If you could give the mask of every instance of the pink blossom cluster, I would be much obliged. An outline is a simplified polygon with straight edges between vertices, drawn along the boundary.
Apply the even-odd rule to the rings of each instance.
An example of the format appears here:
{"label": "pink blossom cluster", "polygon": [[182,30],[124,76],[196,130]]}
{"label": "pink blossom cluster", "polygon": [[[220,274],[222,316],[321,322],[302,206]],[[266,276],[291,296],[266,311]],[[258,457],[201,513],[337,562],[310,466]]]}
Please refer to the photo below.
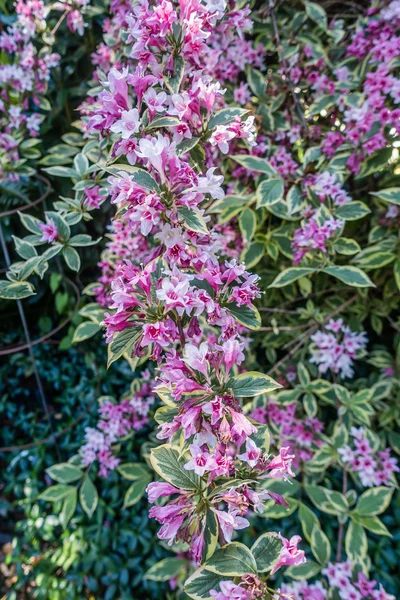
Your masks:
{"label": "pink blossom cluster", "polygon": [[343,221],[330,217],[325,220],[318,219],[315,210],[308,207],[302,214],[305,219],[301,227],[295,230],[292,242],[292,248],[294,252],[293,263],[298,265],[307,254],[315,251],[319,251],[325,254],[327,253],[327,241],[334,237],[335,234],[343,228]]}
{"label": "pink blossom cluster", "polygon": [[278,431],[277,435],[271,437],[271,442],[280,447],[285,446],[290,449],[290,453],[294,455],[293,463],[293,469],[298,470],[301,461],[305,462],[311,460],[317,448],[323,444],[319,434],[323,431],[324,427],[323,423],[317,418],[306,416],[301,419],[296,415],[297,409],[297,403],[279,405],[278,403],[269,400],[266,405],[258,407],[251,412],[250,417],[258,422],[267,424],[272,431]]}
{"label": "pink blossom cluster", "polygon": [[[101,402],[99,409],[100,419],[95,429],[91,427],[85,429],[85,442],[80,451],[83,465],[88,466],[97,461],[99,465],[99,475],[106,476],[119,465],[120,459],[113,453],[113,445],[122,437],[131,432],[141,430],[148,422],[148,414],[156,399],[151,391],[151,376],[149,371],[143,371],[141,375],[140,384],[135,386],[135,391],[117,403],[107,399]],[[139,383],[135,380],[134,384]]]}
{"label": "pink blossom cluster", "polygon": [[[247,574],[242,576],[239,583],[235,583],[232,581],[224,581],[219,584],[219,591],[214,589],[210,590],[210,596],[216,600],[229,600],[233,599],[242,600],[254,600],[265,597],[266,590],[266,584],[257,577],[252,574]],[[281,567],[293,565],[300,565],[306,562],[304,551],[298,549],[298,545],[301,540],[300,536],[293,536],[290,540],[285,538],[279,534],[281,540],[283,545],[278,559],[271,570],[271,574],[276,573]],[[315,600],[320,600],[316,597]]]}
{"label": "pink blossom cluster", "polygon": [[349,327],[344,325],[343,319],[336,320],[331,319],[325,327],[326,331],[319,331],[311,336],[312,344],[310,348],[311,352],[310,362],[316,364],[320,373],[325,373],[330,369],[333,373],[338,374],[343,378],[351,378],[354,373],[352,366],[354,361],[359,355],[365,351],[368,339],[366,332],[354,332]]}
{"label": "pink blossom cluster", "polygon": [[374,580],[369,581],[363,573],[359,572],[355,581],[352,575],[352,566],[350,561],[343,563],[329,564],[322,572],[327,578],[331,588],[336,589],[341,600],[395,600],[394,596],[386,592],[381,584],[377,587],[377,582]]}
{"label": "pink blossom cluster", "polygon": [[37,137],[43,117],[37,110],[32,111],[30,104],[38,107],[40,102],[40,95],[46,91],[50,76],[51,68],[58,64],[60,57],[48,49],[40,53],[35,45],[35,36],[46,27],[46,19],[48,10],[42,0],[18,0],[16,7],[17,21],[0,34],[0,48],[5,59],[0,66],[0,153],[2,166],[0,172],[0,179],[18,179],[18,175],[12,172],[20,159],[18,146],[25,137]]}
{"label": "pink blossom cluster", "polygon": [[[235,318],[236,310],[254,311],[253,302],[260,297],[258,279],[233,257],[238,251],[228,247],[225,228],[214,227],[204,208],[210,201],[224,198],[223,177],[216,172],[217,150],[226,151],[225,143],[241,140],[250,147],[255,143],[253,117],[232,116],[228,121],[210,128],[204,140],[206,168],[194,170],[181,143],[203,136],[212,115],[224,105],[224,90],[207,73],[208,46],[220,30],[230,39],[226,24],[237,29],[235,36],[248,24],[247,8],[222,14],[226,5],[191,1],[179,6],[165,0],[153,6],[141,1],[127,18],[126,42],[130,47],[129,60],[118,68],[112,66],[103,85],[104,89],[88,109],[87,132],[111,139],[114,159],[123,156],[134,169],[114,166],[109,181],[109,194],[118,211],[107,253],[111,257],[115,249],[116,261],[106,258],[99,296],[110,311],[105,319],[107,341],[112,347],[119,334],[132,332],[132,356],[142,356],[146,353],[158,363],[156,393],[175,409],[168,420],[160,425],[157,438],[173,443],[183,438],[188,456],[184,468],[192,471],[211,485],[217,477],[234,478],[236,473],[251,473],[253,478],[284,478],[291,474],[293,456],[285,446],[275,458],[265,454],[255,441],[257,426],[244,415],[240,403],[229,388],[229,380],[245,359],[246,340],[243,327]],[[192,494],[157,481],[149,487],[149,499],[153,502],[162,496],[178,495],[163,506],[152,507],[150,514],[162,524],[158,537],[172,543],[176,538],[191,542],[192,556],[199,562],[203,551],[206,520]],[[263,499],[272,498],[279,503],[286,503],[280,496],[243,485],[215,495],[213,502],[222,540],[230,541],[234,530],[248,526],[247,512],[262,510]],[[123,237],[128,231],[135,251],[125,250]],[[173,89],[168,81],[178,73],[182,83]],[[180,53],[178,61],[175,50],[178,44]]]}
{"label": "pink blossom cluster", "polygon": [[[286,78],[294,84],[301,82],[312,89],[312,101],[316,102],[324,97],[337,95],[333,116],[345,125],[335,132],[330,129],[325,133],[316,131],[310,132],[319,137],[322,144],[321,148],[328,158],[332,158],[339,149],[351,150],[346,165],[351,173],[357,174],[364,160],[378,150],[385,148],[394,131],[399,132],[400,79],[394,75],[395,65],[393,58],[398,55],[400,46],[400,21],[396,8],[396,2],[392,2],[388,7],[374,13],[367,21],[355,29],[351,42],[347,46],[347,57],[356,57],[360,62],[370,54],[366,73],[358,87],[355,82],[350,71],[346,65],[340,65],[332,71],[323,57],[315,54],[315,50],[307,44],[297,53],[291,57],[285,71]],[[356,104],[347,102],[346,95],[355,90],[360,91],[359,100]],[[386,15],[396,15],[389,20]]]}
{"label": "pink blossom cluster", "polygon": [[280,593],[274,596],[273,600],[281,600],[282,597],[286,600],[325,600],[328,596],[328,591],[321,582],[310,583],[307,581],[298,581],[288,584],[283,584],[281,588],[277,591]]}
{"label": "pink blossom cluster", "polygon": [[[191,541],[190,553],[193,560],[197,563],[201,562],[205,543],[206,517],[199,512],[197,503],[191,492],[184,491],[164,482],[151,482],[147,489],[149,502],[154,503],[161,497],[170,496],[176,496],[166,504],[153,506],[150,510],[150,517],[155,518],[162,526],[158,533],[158,537],[172,545],[176,540]],[[262,512],[264,500],[274,498],[278,496],[264,490],[260,492],[256,492],[244,483],[216,493],[209,499],[209,509],[215,516],[219,525],[220,539],[226,543],[231,542],[234,531],[242,529],[251,525],[245,516],[251,507],[257,512]]]}
{"label": "pink blossom cluster", "polygon": [[367,436],[365,429],[361,427],[360,428],[352,427],[350,433],[352,440],[351,446],[348,444],[338,449],[340,456],[347,469],[357,474],[361,482],[364,487],[380,486],[393,486],[393,474],[400,471],[397,459],[391,456],[391,448],[379,451],[373,446]]}
{"label": "pink blossom cluster", "polygon": [[329,563],[327,567],[321,571],[325,575],[329,583],[329,587],[325,584],[319,581],[311,584],[307,581],[297,581],[290,584],[283,584],[273,599],[277,600],[283,597],[293,600],[324,600],[333,594],[337,594],[340,600],[395,600],[394,596],[386,592],[381,584],[377,585],[375,580],[368,580],[364,573],[360,571],[354,578],[352,564],[349,560],[341,563]]}
{"label": "pink blossom cluster", "polygon": [[341,206],[351,201],[351,198],[344,189],[336,174],[328,171],[323,171],[315,175],[310,176],[305,180],[305,184],[310,186],[311,190],[315,193],[321,202],[326,203],[330,200],[332,200],[334,206]]}

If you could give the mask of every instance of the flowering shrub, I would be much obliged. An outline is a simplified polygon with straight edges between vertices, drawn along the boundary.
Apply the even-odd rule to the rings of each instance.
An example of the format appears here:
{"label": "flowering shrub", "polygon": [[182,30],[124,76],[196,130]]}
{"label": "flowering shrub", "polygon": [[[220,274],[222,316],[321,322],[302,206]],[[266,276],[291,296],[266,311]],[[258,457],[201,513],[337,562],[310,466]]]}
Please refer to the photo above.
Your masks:
{"label": "flowering shrub", "polygon": [[[44,501],[61,502],[64,524],[72,518],[79,498],[82,509],[91,517],[98,504],[98,493],[90,477],[91,468],[106,478],[113,470],[132,482],[125,495],[122,507],[131,508],[147,493],[150,517],[160,524],[158,537],[179,555],[151,566],[146,577],[169,584],[190,598],[292,598],[391,599],[381,583],[369,579],[368,535],[391,536],[380,516],[390,504],[396,483],[398,440],[398,321],[400,261],[398,237],[398,161],[400,12],[397,1],[375,3],[356,18],[329,20],[323,5],[306,1],[302,9],[289,3],[251,8],[230,1],[111,3],[103,28],[103,39],[91,57],[94,70],[90,89],[81,106],[67,162],[49,150],[45,171],[56,183],[61,177],[68,190],[41,219],[24,213],[20,219],[31,234],[15,242],[21,261],[14,263],[0,289],[2,298],[26,298],[35,294],[35,275],[43,278],[52,258],[61,253],[69,269],[80,271],[79,247],[96,244],[83,225],[109,216],[109,238],[99,264],[102,274],[83,291],[95,301],[84,304],[73,340],[80,343],[102,331],[108,348],[108,365],[125,359],[132,370],[133,386],[119,401],[101,397],[97,428],[88,428],[79,455],[47,469],[55,483],[42,494]],[[122,462],[117,453],[122,443],[145,426],[155,429],[142,451],[147,463]],[[255,515],[279,520],[277,531],[263,531],[246,545]],[[78,7],[63,6],[69,27],[80,35],[86,30]],[[283,567],[295,584],[280,581]],[[295,525],[293,536],[286,525],[289,517]],[[17,125],[29,128],[25,117]],[[35,247],[47,245],[40,256]],[[269,580],[278,572],[277,586]]]}

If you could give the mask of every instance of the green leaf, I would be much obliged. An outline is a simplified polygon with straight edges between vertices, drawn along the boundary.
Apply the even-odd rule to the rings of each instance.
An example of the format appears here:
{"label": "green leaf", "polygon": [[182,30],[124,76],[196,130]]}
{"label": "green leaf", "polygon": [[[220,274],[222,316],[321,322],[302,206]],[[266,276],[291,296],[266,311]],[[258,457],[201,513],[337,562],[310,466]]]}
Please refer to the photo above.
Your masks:
{"label": "green leaf", "polygon": [[142,334],[141,328],[132,326],[125,329],[125,330],[115,333],[113,338],[108,347],[108,360],[107,367],[108,367],[125,353],[131,352],[135,344],[140,338]]}
{"label": "green leaf", "polygon": [[46,473],[53,479],[58,482],[65,484],[80,480],[82,478],[83,474],[82,470],[70,463],[60,463],[52,466],[46,469]]}
{"label": "green leaf", "polygon": [[359,498],[356,507],[357,513],[362,516],[375,516],[385,511],[389,505],[392,497],[393,489],[387,487],[381,486],[372,488],[364,492]]}
{"label": "green leaf", "polygon": [[386,188],[388,189],[377,191],[379,192],[370,192],[370,195],[375,196],[387,202],[392,203],[398,205],[400,205],[400,188]]}
{"label": "green leaf", "polygon": [[64,527],[66,527],[73,515],[75,511],[77,502],[77,488],[72,487],[68,494],[64,500],[63,505],[60,516],[60,520]]}
{"label": "green leaf", "polygon": [[247,81],[250,88],[256,96],[260,98],[265,95],[266,87],[266,80],[265,76],[259,71],[251,67],[246,68]]}
{"label": "green leaf", "polygon": [[242,373],[229,379],[227,387],[233,391],[234,396],[238,398],[247,397],[252,397],[260,394],[270,392],[283,387],[271,377],[262,373],[250,371],[248,372]]}
{"label": "green leaf", "polygon": [[336,217],[337,217],[346,221],[350,221],[357,220],[364,217],[371,212],[369,208],[363,203],[359,201],[352,201],[341,206],[336,209]]}
{"label": "green leaf", "polygon": [[261,260],[264,255],[265,251],[265,244],[261,242],[254,242],[246,247],[241,256],[241,260],[244,261],[247,269],[251,269]]}
{"label": "green leaf", "polygon": [[39,226],[42,222],[40,220],[33,216],[23,212],[18,212],[18,214],[22,223],[26,229],[28,229],[31,233],[42,236],[42,232]]}
{"label": "green leaf", "polygon": [[345,542],[346,554],[353,562],[360,558],[367,556],[368,550],[368,544],[366,535],[363,527],[359,524],[352,520],[351,519],[346,533]]}
{"label": "green leaf", "polygon": [[98,502],[98,493],[96,488],[89,476],[86,477],[80,489],[79,496],[81,505],[86,514],[90,517],[92,516],[97,506]]}
{"label": "green leaf", "polygon": [[132,483],[128,489],[124,497],[123,509],[127,508],[135,504],[142,498],[144,494],[150,479],[148,476],[147,478],[143,479],[139,479]]}
{"label": "green leaf", "polygon": [[191,137],[193,138],[182,140],[176,147],[176,151],[178,156],[180,156],[193,149],[199,143],[200,139],[196,137]]}
{"label": "green leaf", "polygon": [[327,29],[327,16],[324,8],[320,5],[316,3],[307,1],[305,3],[305,8],[307,16],[317,24],[321,28],[326,31]]}
{"label": "green leaf", "polygon": [[318,411],[318,404],[316,399],[314,395],[310,393],[306,393],[303,398],[303,406],[305,411],[307,415],[311,417],[315,417]]}
{"label": "green leaf", "polygon": [[160,192],[160,188],[158,184],[152,176],[143,169],[137,169],[132,175],[132,179],[141,187],[148,190],[158,193]]}
{"label": "green leaf", "polygon": [[75,156],[74,161],[74,166],[78,174],[82,176],[85,175],[85,174],[89,167],[89,162],[86,156],[83,153],[79,153]]}
{"label": "green leaf", "polygon": [[258,186],[257,193],[257,208],[273,206],[272,205],[283,199],[284,188],[284,184],[282,178],[276,177],[264,181]]}
{"label": "green leaf", "polygon": [[354,240],[346,238],[339,238],[333,245],[334,250],[339,253],[345,255],[352,255],[358,253],[361,249],[358,243]]}
{"label": "green leaf", "polygon": [[314,512],[308,508],[305,504],[301,503],[300,502],[298,515],[301,523],[304,536],[310,544],[311,542],[312,533],[315,527],[319,527],[320,529],[320,524],[318,519]]}
{"label": "green leaf", "polygon": [[177,212],[185,227],[190,230],[198,233],[207,235],[209,232],[207,228],[207,225],[199,211],[192,210],[186,207],[178,207]]}
{"label": "green leaf", "polygon": [[257,172],[266,174],[270,176],[274,176],[278,174],[276,172],[267,160],[253,156],[249,155],[233,155],[229,157],[231,158],[242,166],[249,170]]}
{"label": "green leaf", "polygon": [[282,519],[286,518],[291,515],[297,510],[298,506],[298,501],[291,498],[286,498],[289,505],[289,507],[282,505],[278,505],[271,501],[266,501],[266,507],[263,513],[259,515],[260,517],[276,519]]}
{"label": "green leaf", "polygon": [[149,472],[146,468],[142,463],[123,463],[118,466],[117,470],[124,479],[130,480],[134,481],[138,479],[149,477]]}
{"label": "green leaf", "polygon": [[313,504],[319,509],[328,514],[336,515],[345,514],[348,510],[348,504],[344,496],[339,492],[330,490],[321,486],[311,485],[305,485],[305,490]]}
{"label": "green leaf", "polygon": [[183,469],[187,460],[180,456],[179,449],[168,444],[151,449],[150,461],[153,468],[160,476],[172,485],[182,489],[192,491],[200,488],[200,478],[192,471]]}
{"label": "green leaf", "polygon": [[62,250],[62,254],[68,267],[72,270],[78,272],[80,268],[81,263],[80,258],[78,253],[73,247],[65,246]]}
{"label": "green leaf", "polygon": [[176,126],[180,124],[180,122],[178,118],[173,116],[159,116],[155,118],[154,118],[151,123],[147,126],[147,129],[161,128],[164,127]]}
{"label": "green leaf", "polygon": [[283,287],[290,284],[299,279],[316,271],[316,269],[304,267],[291,267],[281,272],[275,279],[268,287],[270,288],[277,287]]}
{"label": "green leaf", "polygon": [[239,217],[239,226],[242,233],[248,243],[253,237],[256,229],[257,223],[257,219],[254,211],[246,207]]}
{"label": "green leaf", "polygon": [[371,517],[362,517],[359,519],[357,518],[362,526],[366,529],[377,535],[384,536],[393,537],[392,535],[382,521],[378,517],[375,516]]}
{"label": "green leaf", "polygon": [[368,276],[360,269],[356,267],[350,266],[334,266],[330,267],[326,267],[321,271],[336,278],[348,285],[355,287],[375,287],[375,286]]}
{"label": "green leaf", "polygon": [[291,566],[285,571],[285,575],[290,577],[296,580],[300,580],[309,579],[315,576],[320,572],[322,567],[318,564],[312,560],[308,560],[307,563],[296,566]]}
{"label": "green leaf", "polygon": [[252,330],[257,330],[261,325],[261,318],[257,309],[253,306],[241,305],[243,306],[238,306],[234,303],[228,303],[225,307],[238,323]]}
{"label": "green leaf", "polygon": [[169,557],[162,560],[153,565],[144,575],[144,579],[155,581],[159,581],[164,582],[176,577],[183,569],[187,567],[187,560],[173,557]]}
{"label": "green leaf", "polygon": [[79,175],[75,169],[67,167],[61,166],[53,166],[51,167],[46,168],[42,169],[47,173],[56,177],[64,177],[68,178],[77,179],[79,178]]}
{"label": "green leaf", "polygon": [[264,573],[270,570],[274,565],[280,556],[280,552],[283,546],[281,539],[277,533],[265,533],[258,538],[251,548],[251,551],[255,559],[257,566],[258,573]]}
{"label": "green leaf", "polygon": [[23,282],[18,282],[0,281],[0,298],[5,299],[13,300],[17,300],[25,298],[36,294],[33,287],[31,283],[25,281]]}
{"label": "green leaf", "polygon": [[179,55],[175,57],[174,64],[174,74],[171,78],[165,77],[164,78],[167,86],[173,94],[179,93],[180,86],[184,75],[184,68],[185,64],[182,56]]}
{"label": "green leaf", "polygon": [[218,589],[221,581],[229,579],[206,570],[204,567],[199,568],[186,580],[184,588],[187,595],[194,600],[213,600],[209,592],[213,589]]}
{"label": "green leaf", "polygon": [[210,559],[214,553],[218,541],[219,529],[218,522],[217,518],[215,514],[212,510],[208,510],[206,516],[206,521],[204,533],[204,540],[203,561]]}
{"label": "green leaf", "polygon": [[375,252],[361,253],[359,257],[355,257],[352,261],[357,263],[361,268],[366,269],[372,269],[381,268],[394,261],[396,257],[394,253],[390,252],[380,251]]}
{"label": "green leaf", "polygon": [[72,343],[77,343],[88,339],[97,333],[101,329],[100,325],[96,324],[91,321],[87,321],[80,324],[75,331],[73,335]]}
{"label": "green leaf", "polygon": [[318,562],[324,566],[329,562],[331,551],[331,545],[327,537],[320,527],[314,526],[311,537],[311,548],[314,555]]}
{"label": "green leaf", "polygon": [[222,547],[214,552],[213,556],[204,565],[206,570],[219,575],[232,577],[244,575],[248,573],[257,574],[257,565],[254,557],[249,549],[245,545],[238,542],[233,542]]}
{"label": "green leaf", "polygon": [[255,421],[254,422],[257,428],[257,432],[251,434],[251,439],[254,441],[258,448],[262,449],[265,454],[268,454],[270,446],[270,434],[269,429],[267,425],[260,424]]}
{"label": "green leaf", "polygon": [[396,259],[396,260],[393,267],[393,271],[394,277],[398,290],[400,291],[400,259]]}
{"label": "green leaf", "polygon": [[99,240],[96,240],[92,239],[90,235],[84,234],[78,234],[70,238],[68,244],[71,246],[79,247],[95,245]]}
{"label": "green leaf", "polygon": [[288,209],[288,214],[292,215],[300,211],[304,202],[301,191],[300,187],[294,184],[289,190],[286,197],[286,201]]}
{"label": "green leaf", "polygon": [[208,124],[208,129],[210,130],[214,129],[217,125],[223,125],[233,121],[236,116],[240,116],[241,117],[247,114],[249,110],[237,107],[228,107],[230,108],[225,108],[216,113],[210,120]]}
{"label": "green leaf", "polygon": [[54,485],[49,487],[41,494],[39,496],[40,499],[51,502],[56,502],[61,500],[67,496],[73,488],[73,486],[67,485]]}

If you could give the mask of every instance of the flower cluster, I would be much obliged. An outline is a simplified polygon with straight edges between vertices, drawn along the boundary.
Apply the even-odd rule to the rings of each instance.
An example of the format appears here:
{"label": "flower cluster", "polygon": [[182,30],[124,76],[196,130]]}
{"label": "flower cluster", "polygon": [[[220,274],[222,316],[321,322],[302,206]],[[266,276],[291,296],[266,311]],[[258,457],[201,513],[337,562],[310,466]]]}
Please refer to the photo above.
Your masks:
{"label": "flower cluster", "polygon": [[391,448],[379,451],[372,445],[366,434],[364,428],[360,428],[352,427],[350,433],[352,440],[352,445],[346,445],[338,449],[341,458],[347,469],[357,474],[361,482],[364,487],[380,486],[384,485],[389,486],[393,484],[393,474],[400,471],[397,459],[391,456]]}
{"label": "flower cluster", "polygon": [[325,373],[330,369],[333,373],[338,374],[343,378],[349,378],[353,376],[354,372],[352,366],[354,360],[365,350],[367,342],[367,336],[365,332],[358,333],[353,331],[347,326],[345,326],[342,319],[335,320],[331,319],[325,327],[328,332],[320,331],[311,336],[312,344],[310,348],[311,352],[310,362],[317,364],[320,373]]}
{"label": "flower cluster", "polygon": [[320,220],[314,217],[315,211],[309,208],[304,211],[305,223],[294,232],[292,246],[294,253],[293,262],[296,264],[300,263],[304,256],[313,250],[317,250],[326,253],[327,249],[326,242],[334,236],[336,232],[341,230],[343,226],[342,220],[331,217],[321,222]]}
{"label": "flower cluster", "polygon": [[[235,26],[239,31],[249,26],[246,8],[223,15],[223,9],[194,2],[179,9],[167,1],[155,8],[142,1],[127,18],[127,43],[131,46],[129,58],[119,69],[112,65],[100,94],[92,105],[86,105],[88,134],[110,138],[114,160],[124,155],[133,169],[115,163],[108,179],[110,200],[119,209],[113,223],[111,237],[101,263],[103,271],[96,293],[101,305],[109,309],[104,320],[111,357],[123,338],[124,350],[134,357],[148,356],[157,363],[157,384],[151,387],[169,407],[168,418],[160,419],[158,438],[174,445],[181,436],[185,445],[184,471],[191,471],[216,489],[211,505],[216,516],[221,540],[230,543],[234,530],[248,526],[247,512],[262,510],[262,503],[266,498],[285,505],[282,496],[264,491],[259,492],[247,484],[218,493],[216,482],[221,476],[230,479],[248,474],[255,481],[260,478],[285,478],[292,475],[291,464],[294,457],[286,446],[274,457],[268,454],[257,441],[259,426],[244,416],[239,397],[232,388],[237,370],[244,360],[247,341],[240,313],[257,316],[253,303],[260,295],[257,276],[253,275],[236,259],[239,245],[228,226],[214,226],[205,210],[209,201],[224,198],[223,177],[217,173],[214,164],[216,149],[226,153],[232,140],[241,140],[251,147],[255,144],[254,117],[244,118],[241,110],[212,126],[212,115],[224,106],[224,89],[208,75],[207,50],[223,32],[225,41],[232,38],[229,28]],[[171,544],[176,539],[190,541],[192,557],[200,563],[205,541],[206,513],[199,509],[199,500],[178,487],[156,482],[148,488],[151,503],[163,496],[178,495],[162,507],[154,506],[149,513],[162,524],[158,536]],[[207,165],[205,170],[191,166],[186,149],[197,145],[202,136]],[[160,55],[167,66],[162,76]]]}
{"label": "flower cluster", "polygon": [[5,58],[0,66],[0,179],[18,179],[15,167],[26,162],[20,157],[19,146],[25,137],[37,137],[43,117],[39,111],[40,97],[45,91],[50,77],[51,69],[57,65],[60,59],[59,55],[51,52],[51,48],[47,47],[44,52],[39,52],[34,43],[36,35],[46,27],[46,18],[49,11],[42,0],[18,0],[16,7],[17,21],[0,34],[0,46]]}
{"label": "flower cluster", "polygon": [[112,446],[122,437],[133,431],[141,430],[148,422],[148,414],[156,399],[151,391],[151,376],[149,371],[142,371],[139,385],[135,382],[134,391],[129,394],[117,404],[107,398],[102,401],[99,408],[100,420],[95,428],[86,428],[85,442],[80,451],[82,462],[86,467],[97,461],[99,462],[99,475],[106,476],[119,465],[120,459],[114,455]]}
{"label": "flower cluster", "polygon": [[359,600],[363,599],[370,600],[395,600],[395,597],[385,592],[382,585],[377,586],[377,582],[373,580],[369,581],[363,573],[359,572],[355,581],[352,576],[352,566],[350,561],[343,563],[330,564],[322,572],[328,579],[330,587],[337,590],[341,600]]}
{"label": "flower cluster", "polygon": [[[287,446],[290,450],[290,453],[294,455],[293,464],[293,468],[297,470],[301,461],[305,462],[311,460],[317,448],[323,444],[319,434],[323,431],[324,427],[323,423],[317,418],[306,416],[301,420],[296,416],[297,404],[293,403],[280,405],[272,401],[268,401],[266,406],[257,407],[250,415],[256,421],[267,424],[273,433],[273,435],[271,441],[279,447]],[[275,430],[277,433],[275,438],[274,434]]]}
{"label": "flower cluster", "polygon": [[325,575],[329,583],[329,590],[321,581],[311,584],[306,581],[299,581],[289,584],[285,584],[280,588],[279,593],[274,596],[274,600],[277,600],[282,597],[297,600],[324,600],[332,595],[332,593],[338,594],[339,600],[395,600],[394,596],[386,592],[381,584],[377,585],[377,582],[373,580],[368,580],[362,571],[358,572],[357,576],[354,578],[352,574],[353,568],[350,561],[334,563],[329,563],[328,567],[322,570],[322,574]]}

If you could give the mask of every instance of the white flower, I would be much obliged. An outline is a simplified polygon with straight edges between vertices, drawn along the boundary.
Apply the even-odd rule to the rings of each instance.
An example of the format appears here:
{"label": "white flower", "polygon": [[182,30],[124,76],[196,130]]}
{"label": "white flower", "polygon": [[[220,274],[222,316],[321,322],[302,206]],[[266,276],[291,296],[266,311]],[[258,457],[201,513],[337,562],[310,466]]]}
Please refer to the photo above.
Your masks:
{"label": "white flower", "polygon": [[198,178],[198,184],[190,189],[204,194],[209,193],[213,199],[222,199],[225,194],[223,189],[221,185],[224,180],[224,177],[220,175],[214,175],[215,167],[208,169],[205,176]]}
{"label": "white flower", "polygon": [[121,119],[117,121],[112,125],[110,129],[115,133],[121,133],[121,139],[129,139],[131,136],[139,131],[139,111],[135,108],[128,111],[123,111],[121,115]]}

